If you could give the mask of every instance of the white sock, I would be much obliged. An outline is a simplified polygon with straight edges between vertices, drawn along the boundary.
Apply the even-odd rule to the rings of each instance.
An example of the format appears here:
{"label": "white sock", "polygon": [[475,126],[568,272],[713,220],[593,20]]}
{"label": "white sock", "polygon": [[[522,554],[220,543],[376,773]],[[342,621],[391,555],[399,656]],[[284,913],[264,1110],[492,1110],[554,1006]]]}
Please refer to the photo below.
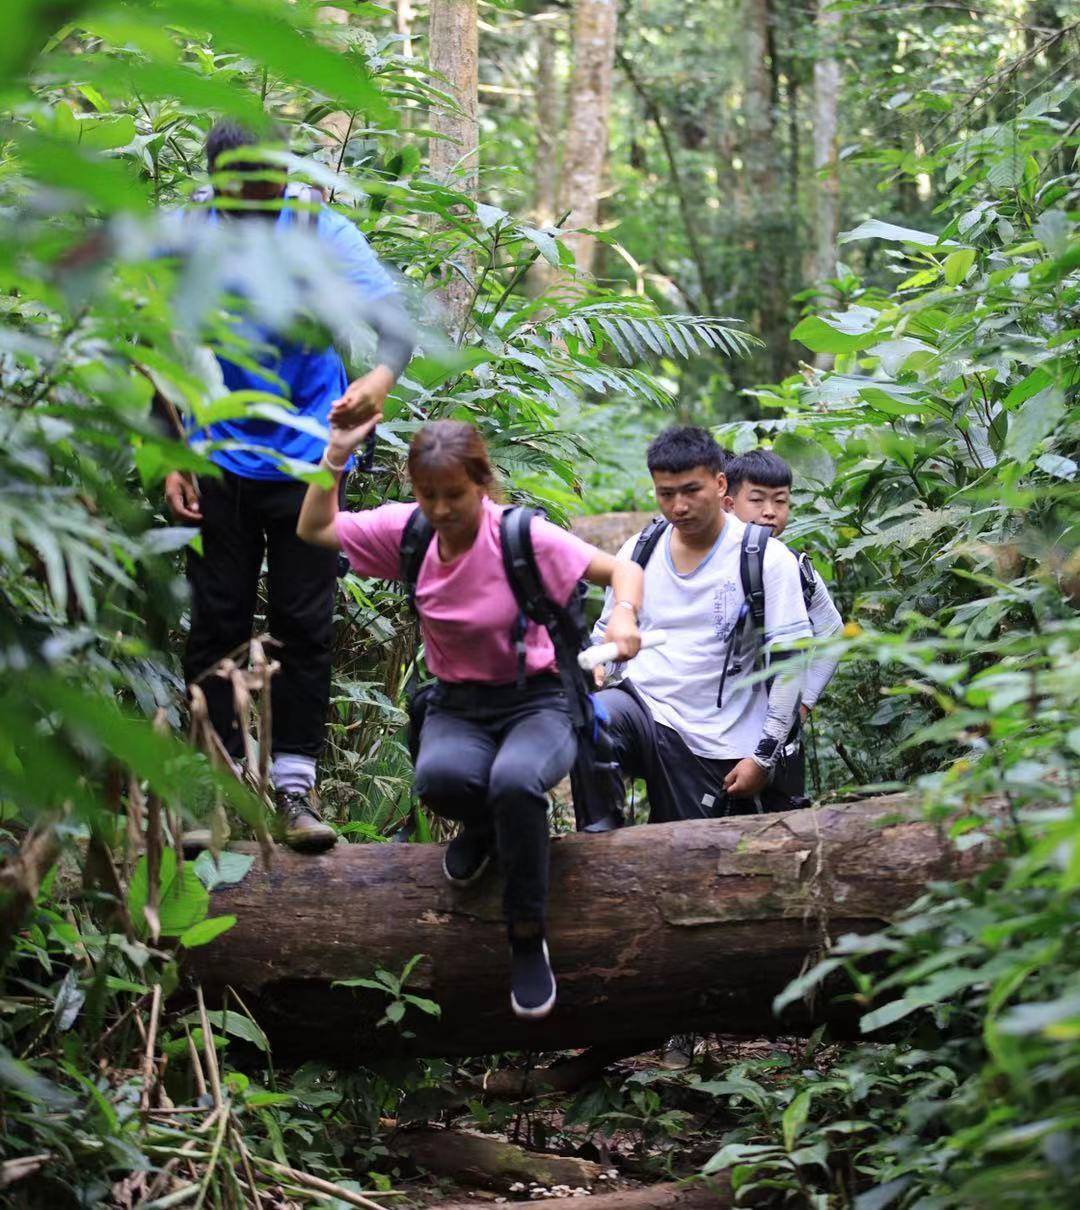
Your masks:
{"label": "white sock", "polygon": [[276,790],[305,793],[314,787],[316,779],[316,759],[305,756],[285,753],[278,753],[273,756],[271,771],[271,778]]}

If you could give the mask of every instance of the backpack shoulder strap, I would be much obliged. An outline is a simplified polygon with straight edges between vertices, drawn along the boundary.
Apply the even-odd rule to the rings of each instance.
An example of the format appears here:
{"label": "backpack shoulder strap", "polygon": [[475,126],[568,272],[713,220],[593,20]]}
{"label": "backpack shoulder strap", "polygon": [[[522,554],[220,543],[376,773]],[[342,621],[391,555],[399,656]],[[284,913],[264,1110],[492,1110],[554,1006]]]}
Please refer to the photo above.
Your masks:
{"label": "backpack shoulder strap", "polygon": [[309,185],[302,182],[290,182],[286,185],[285,198],[300,203],[295,212],[297,224],[303,227],[310,227],[314,225],[318,216],[318,207],[322,205],[324,201],[323,193],[318,187]]}
{"label": "backpack shoulder strap", "polygon": [[402,534],[399,550],[399,576],[405,589],[409,607],[416,614],[415,594],[421,566],[434,534],[433,528],[418,505],[409,517]]}
{"label": "backpack shoulder strap", "polygon": [[514,506],[504,510],[500,519],[500,534],[503,564],[508,581],[522,614],[528,619],[545,626],[550,624],[553,614],[552,604],[545,591],[532,544],[531,523],[537,514],[536,510],[522,506]]}
{"label": "backpack shoulder strap", "polygon": [[657,545],[670,525],[664,517],[654,517],[640,533],[631,555],[632,561],[644,569],[648,564]]}
{"label": "backpack shoulder strap", "polygon": [[817,577],[813,562],[808,552],[804,551],[797,555],[804,606],[809,610],[817,587]]}
{"label": "backpack shoulder strap", "polygon": [[756,630],[760,632],[764,630],[765,616],[764,561],[767,542],[770,536],[769,528],[749,522],[745,528],[741,543],[740,558],[740,576],[750,618]]}

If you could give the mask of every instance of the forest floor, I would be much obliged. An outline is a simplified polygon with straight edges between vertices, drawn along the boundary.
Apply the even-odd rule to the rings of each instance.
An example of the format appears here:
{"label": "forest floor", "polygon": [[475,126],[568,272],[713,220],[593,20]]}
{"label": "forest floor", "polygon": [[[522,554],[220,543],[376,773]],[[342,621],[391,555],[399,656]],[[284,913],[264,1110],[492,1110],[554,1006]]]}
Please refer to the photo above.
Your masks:
{"label": "forest floor", "polygon": [[[551,1185],[516,1174],[492,1172],[483,1182],[421,1172],[397,1181],[394,1205],[429,1209],[472,1203],[507,1204],[553,1200],[576,1200],[613,1191],[628,1191],[696,1176],[719,1147],[721,1134],[739,1124],[717,1082],[735,1066],[767,1084],[811,1067],[824,1072],[843,1050],[837,1047],[820,1047],[804,1038],[751,1039],[719,1035],[698,1036],[693,1063],[683,1071],[662,1067],[663,1049],[613,1062],[601,1075],[569,1093],[547,1095],[519,1103],[471,1101],[456,1118],[446,1114],[447,1131],[473,1133],[523,1148],[530,1157],[565,1156],[599,1166],[601,1173],[589,1186]],[[542,1056],[545,1066],[584,1052]]]}

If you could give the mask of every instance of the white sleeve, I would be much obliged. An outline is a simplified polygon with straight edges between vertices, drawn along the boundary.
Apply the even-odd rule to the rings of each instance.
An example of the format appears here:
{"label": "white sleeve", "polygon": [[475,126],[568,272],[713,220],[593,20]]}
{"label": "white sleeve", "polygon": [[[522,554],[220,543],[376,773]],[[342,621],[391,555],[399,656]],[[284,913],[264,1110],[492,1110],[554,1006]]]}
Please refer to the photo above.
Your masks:
{"label": "white sleeve", "polygon": [[810,637],[812,633],[802,594],[801,578],[795,556],[777,540],[767,543],[763,572],[765,603],[764,645],[777,671],[769,687],[767,712],[754,758],[763,766],[772,767],[794,723],[798,709],[803,679],[803,664],[796,658],[783,659],[780,650],[793,642]]}
{"label": "white sleeve", "polygon": [[[843,626],[843,620],[832,599],[820,575],[814,568],[815,590],[808,609],[809,618],[815,639],[825,639],[839,632]],[[813,659],[806,673],[803,689],[803,703],[811,709],[820,698],[832,677],[839,661],[839,655],[823,655]]]}

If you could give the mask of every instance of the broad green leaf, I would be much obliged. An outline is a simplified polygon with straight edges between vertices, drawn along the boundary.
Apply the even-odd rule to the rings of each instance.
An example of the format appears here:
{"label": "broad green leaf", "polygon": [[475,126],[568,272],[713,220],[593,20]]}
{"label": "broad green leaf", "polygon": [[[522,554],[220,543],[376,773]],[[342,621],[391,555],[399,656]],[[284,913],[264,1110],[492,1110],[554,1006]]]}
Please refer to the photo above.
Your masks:
{"label": "broad green leaf", "polygon": [[853,229],[840,235],[837,242],[841,244],[868,238],[879,238],[894,242],[908,243],[929,247],[935,247],[942,243],[949,243],[953,241],[943,241],[935,234],[874,219],[863,222]]}
{"label": "broad green leaf", "polygon": [[1005,453],[1021,463],[1026,462],[1035,450],[1052,432],[1065,413],[1065,403],[1062,393],[1055,387],[1048,387],[1025,401],[1016,411],[1010,414],[1008,430],[1005,441]]}
{"label": "broad green leaf", "polygon": [[204,919],[182,933],[180,937],[180,944],[189,949],[209,943],[232,927],[236,922],[236,917],[231,914]]}
{"label": "broad green leaf", "polygon": [[971,248],[962,248],[947,255],[944,264],[944,276],[948,285],[957,286],[963,283],[975,261],[975,250]]}
{"label": "broad green leaf", "polygon": [[[248,1016],[234,1010],[213,1010],[207,1012],[208,1020],[213,1028],[227,1034],[237,1037],[254,1045],[263,1052],[269,1052],[269,1044],[265,1034]],[[196,1026],[200,1024],[199,1012],[193,1011],[181,1018],[181,1024]]]}
{"label": "broad green leaf", "polygon": [[[169,848],[161,853],[159,920],[161,934],[167,937],[182,934],[205,917],[209,903],[209,896],[190,862],[185,862],[182,868],[178,868],[175,850]],[[134,921],[141,925],[144,921],[144,912],[149,900],[149,892],[147,859],[144,853],[137,864],[128,889],[128,909]]]}
{"label": "broad green leaf", "polygon": [[812,1095],[812,1089],[804,1089],[795,1096],[782,1115],[782,1127],[785,1147],[789,1152],[793,1150],[796,1142],[808,1117]]}
{"label": "broad green leaf", "polygon": [[196,873],[208,891],[212,891],[219,886],[236,884],[243,880],[253,866],[255,859],[251,854],[235,853],[224,849],[218,853],[216,858],[210,850],[203,850],[193,864]]}
{"label": "broad green leaf", "polygon": [[887,1003],[882,1007],[864,1015],[859,1022],[861,1033],[866,1034],[894,1023],[915,1011],[926,1006],[924,1001],[920,999],[901,998]]}
{"label": "broad green leaf", "polygon": [[835,463],[827,451],[816,441],[796,433],[781,433],[776,439],[774,446],[776,452],[789,463],[799,477],[815,483],[826,484],[831,483],[835,474]]}

